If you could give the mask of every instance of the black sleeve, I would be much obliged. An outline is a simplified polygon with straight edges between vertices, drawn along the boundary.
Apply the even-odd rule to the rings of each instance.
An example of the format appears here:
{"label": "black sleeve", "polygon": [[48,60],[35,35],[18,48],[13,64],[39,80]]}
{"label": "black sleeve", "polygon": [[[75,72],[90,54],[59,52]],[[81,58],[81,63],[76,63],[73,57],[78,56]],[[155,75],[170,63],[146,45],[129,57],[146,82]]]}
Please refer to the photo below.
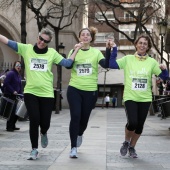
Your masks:
{"label": "black sleeve", "polygon": [[110,54],[110,49],[106,48],[106,51],[105,58],[100,60],[99,63],[101,67],[105,68],[109,68],[109,64]]}

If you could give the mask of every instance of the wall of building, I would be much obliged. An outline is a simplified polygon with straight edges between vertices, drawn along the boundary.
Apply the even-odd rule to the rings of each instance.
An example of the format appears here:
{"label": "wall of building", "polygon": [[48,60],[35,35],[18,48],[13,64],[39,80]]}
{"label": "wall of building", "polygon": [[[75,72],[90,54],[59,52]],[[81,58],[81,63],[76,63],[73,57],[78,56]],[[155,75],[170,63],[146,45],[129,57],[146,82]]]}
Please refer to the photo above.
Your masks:
{"label": "wall of building", "polygon": [[[1,34],[6,36],[10,39],[20,42],[20,34],[21,30],[20,25],[20,10],[19,6],[16,5],[18,4],[14,4],[14,6],[10,6],[7,10],[0,10],[0,26]],[[79,31],[85,23],[81,15],[77,15],[71,26],[67,27],[63,30],[60,31],[59,40],[59,42],[62,42],[65,47],[64,52],[67,56],[70,50],[73,49],[74,45],[78,42],[77,36]],[[37,40],[38,34],[38,29],[34,15],[29,9],[27,12],[27,20],[26,27],[27,35],[26,42],[31,44],[35,44]],[[19,56],[14,52],[6,46],[2,44],[0,44],[0,62],[13,62],[16,60],[20,59],[20,56]],[[63,97],[62,104],[63,108],[68,108],[68,103],[66,97],[66,92],[70,77],[70,70],[68,70],[64,68],[62,68],[62,93]],[[52,70],[54,74],[54,87],[56,87],[57,79],[57,70],[55,64],[52,69]],[[49,47],[51,47],[55,48],[55,43],[53,40],[50,44],[49,42]]]}

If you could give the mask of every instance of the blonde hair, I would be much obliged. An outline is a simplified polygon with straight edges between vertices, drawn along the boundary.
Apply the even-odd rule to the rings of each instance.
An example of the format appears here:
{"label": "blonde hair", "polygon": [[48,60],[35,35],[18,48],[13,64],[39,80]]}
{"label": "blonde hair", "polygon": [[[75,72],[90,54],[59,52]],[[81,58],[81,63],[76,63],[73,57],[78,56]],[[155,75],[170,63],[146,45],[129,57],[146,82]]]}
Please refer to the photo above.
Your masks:
{"label": "blonde hair", "polygon": [[81,29],[79,33],[79,38],[80,36],[82,31],[84,30],[88,30],[89,31],[92,38],[91,42],[94,42],[96,38],[96,34],[98,31],[99,30],[95,27],[94,27],[90,26],[92,27],[86,28]]}

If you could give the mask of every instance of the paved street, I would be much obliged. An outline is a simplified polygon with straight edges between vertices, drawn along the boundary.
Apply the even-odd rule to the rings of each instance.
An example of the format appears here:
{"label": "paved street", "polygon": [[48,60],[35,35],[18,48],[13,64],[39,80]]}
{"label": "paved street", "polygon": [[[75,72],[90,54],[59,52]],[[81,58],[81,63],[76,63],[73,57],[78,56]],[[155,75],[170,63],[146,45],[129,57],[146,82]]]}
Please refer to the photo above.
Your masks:
{"label": "paved street", "polygon": [[47,148],[43,149],[39,143],[39,158],[33,161],[27,160],[31,150],[28,131],[29,122],[18,122],[17,125],[22,130],[13,132],[7,132],[5,128],[6,120],[0,120],[0,170],[33,170],[31,169],[40,170],[68,170],[72,169],[77,170],[170,170],[170,133],[169,129],[170,125],[170,118],[161,120],[157,115],[151,116],[149,114],[144,128],[144,131],[136,147],[139,158],[135,159],[129,158],[128,156],[122,157],[120,156],[119,151],[121,144],[124,140],[124,128],[126,120],[124,109],[118,109],[108,108],[110,109],[95,108],[92,113],[87,130],[85,132],[82,146],[78,150],[79,159],[70,159],[69,157],[70,145],[68,129],[69,129],[69,110],[66,109],[61,111],[60,114],[53,114],[50,129],[48,132],[49,144]]}

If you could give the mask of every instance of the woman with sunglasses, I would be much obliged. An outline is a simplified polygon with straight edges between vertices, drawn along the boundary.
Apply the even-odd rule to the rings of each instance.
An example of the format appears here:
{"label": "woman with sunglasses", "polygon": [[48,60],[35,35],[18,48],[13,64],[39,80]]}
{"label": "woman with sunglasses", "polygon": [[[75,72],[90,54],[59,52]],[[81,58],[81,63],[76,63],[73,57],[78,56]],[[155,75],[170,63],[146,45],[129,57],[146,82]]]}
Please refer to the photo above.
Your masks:
{"label": "woman with sunglasses", "polygon": [[9,119],[6,124],[6,130],[9,132],[13,132],[15,130],[20,130],[20,128],[17,128],[15,125],[18,119],[18,116],[16,115],[15,114],[17,98],[17,94],[21,94],[23,93],[22,91],[21,78],[20,74],[21,68],[21,62],[19,61],[15,61],[12,70],[10,70],[7,74],[5,80],[4,78],[4,82],[3,89],[4,97],[6,97],[15,101],[15,103]]}
{"label": "woman with sunglasses", "polygon": [[25,65],[26,79],[26,85],[24,89],[24,99],[26,107],[28,112],[30,123],[30,138],[32,146],[32,150],[29,159],[32,160],[37,159],[38,152],[38,148],[39,128],[40,126],[41,144],[42,148],[46,148],[48,144],[47,132],[50,126],[51,115],[54,103],[53,77],[52,68],[52,64],[57,64],[62,66],[69,67],[73,64],[76,52],[78,51],[78,46],[68,59],[64,59],[55,49],[48,47],[48,43],[52,41],[53,32],[47,28],[41,30],[38,36],[37,41],[35,45],[18,43],[9,39],[2,35],[0,35],[0,41],[5,44],[6,44],[23,57]]}

